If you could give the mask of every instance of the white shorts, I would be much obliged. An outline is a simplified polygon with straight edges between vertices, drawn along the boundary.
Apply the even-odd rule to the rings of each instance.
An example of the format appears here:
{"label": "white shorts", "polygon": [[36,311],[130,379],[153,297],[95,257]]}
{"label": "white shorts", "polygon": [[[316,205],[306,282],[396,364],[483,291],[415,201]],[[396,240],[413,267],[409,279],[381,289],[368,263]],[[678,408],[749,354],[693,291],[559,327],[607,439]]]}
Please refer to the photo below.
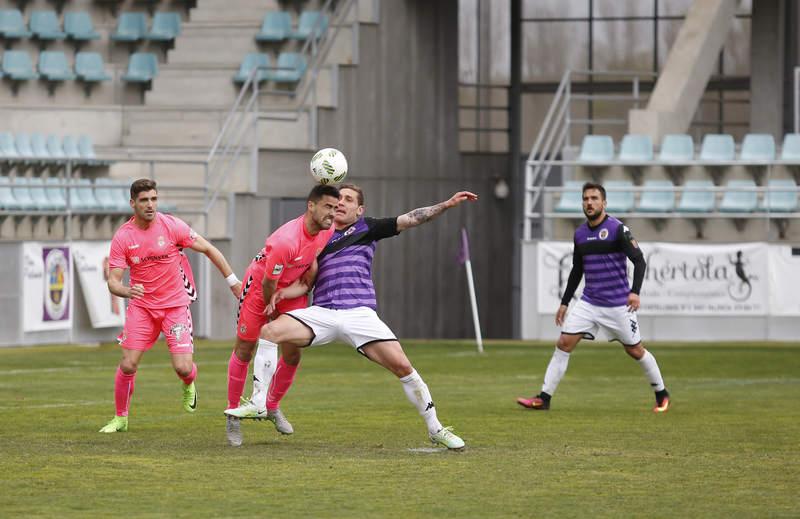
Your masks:
{"label": "white shorts", "polygon": [[375,311],[367,307],[359,307],[351,309],[338,310],[323,308],[316,305],[306,308],[288,311],[287,314],[303,323],[311,329],[314,335],[310,346],[323,345],[339,340],[345,342],[358,349],[372,342],[397,340],[394,334],[390,329],[378,316]]}
{"label": "white shorts", "polygon": [[627,306],[606,307],[596,306],[580,299],[577,304],[569,311],[561,332],[570,335],[582,335],[588,339],[594,339],[599,327],[602,328],[612,341],[617,340],[628,347],[638,344],[641,340],[637,314],[633,312],[629,312]]}

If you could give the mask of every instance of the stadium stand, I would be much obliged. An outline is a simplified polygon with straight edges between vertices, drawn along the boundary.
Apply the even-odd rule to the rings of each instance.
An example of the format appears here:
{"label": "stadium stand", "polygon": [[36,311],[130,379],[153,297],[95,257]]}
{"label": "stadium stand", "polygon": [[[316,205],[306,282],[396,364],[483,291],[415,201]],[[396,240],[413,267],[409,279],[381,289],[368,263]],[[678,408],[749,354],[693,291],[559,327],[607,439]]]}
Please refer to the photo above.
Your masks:
{"label": "stadium stand", "polygon": [[291,26],[292,22],[290,13],[282,11],[272,11],[265,14],[263,20],[261,27],[254,39],[258,42],[280,42],[288,38],[291,33]]}
{"label": "stadium stand", "polygon": [[180,35],[181,31],[181,21],[180,14],[176,12],[156,12],[153,18],[151,27],[149,32],[144,35],[144,39],[153,41],[170,42]]}
{"label": "stadium stand", "polygon": [[578,161],[582,163],[602,165],[610,163],[614,157],[614,147],[613,140],[610,136],[604,135],[586,135],[583,140]]}
{"label": "stadium stand", "polygon": [[29,38],[32,34],[27,28],[21,12],[17,9],[4,9],[0,11],[0,34],[4,39],[11,40],[26,38]]}
{"label": "stadium stand", "polygon": [[651,138],[645,135],[634,135],[628,134],[623,137],[620,147],[619,160],[623,162],[639,164],[652,162],[654,157],[653,152],[653,146]]}
{"label": "stadium stand", "polygon": [[279,55],[276,67],[267,71],[266,78],[278,83],[294,83],[300,81],[307,68],[306,58],[301,54],[294,52],[283,52]]}
{"label": "stadium stand", "polygon": [[89,13],[84,11],[76,11],[72,12],[68,12],[64,14],[64,30],[67,39],[77,42],[86,42],[101,39],[101,35],[96,31]]}
{"label": "stadium stand", "polygon": [[158,74],[158,59],[155,54],[147,52],[137,52],[131,55],[126,72],[122,77],[123,81],[134,83],[147,83],[152,81]]}
{"label": "stadium stand", "polygon": [[664,137],[658,157],[658,161],[665,163],[679,164],[692,161],[694,158],[694,143],[691,135],[681,134],[669,134]]}
{"label": "stadium stand", "polygon": [[33,11],[30,16],[29,26],[32,37],[43,42],[50,41],[61,40],[65,39],[67,35],[61,28],[58,17],[54,11]]}
{"label": "stadium stand", "polygon": [[147,31],[146,17],[144,13],[132,12],[122,12],[119,17],[116,29],[111,36],[111,40],[122,42],[136,42],[145,38]]}
{"label": "stadium stand", "polygon": [[297,28],[289,33],[289,38],[299,40],[305,40],[311,38],[312,34],[318,39],[328,30],[328,16],[318,11],[305,11],[300,15]]}
{"label": "stadium stand", "polygon": [[638,208],[638,211],[649,213],[663,213],[672,212],[675,207],[675,199],[674,186],[672,182],[663,180],[646,180],[644,184]]}
{"label": "stadium stand", "polygon": [[256,81],[260,82],[268,80],[268,71],[272,66],[271,57],[267,54],[254,52],[246,54],[242,61],[238,71],[234,76],[234,81],[238,83],[244,83],[248,78],[254,69],[258,68],[259,70],[256,77]]}

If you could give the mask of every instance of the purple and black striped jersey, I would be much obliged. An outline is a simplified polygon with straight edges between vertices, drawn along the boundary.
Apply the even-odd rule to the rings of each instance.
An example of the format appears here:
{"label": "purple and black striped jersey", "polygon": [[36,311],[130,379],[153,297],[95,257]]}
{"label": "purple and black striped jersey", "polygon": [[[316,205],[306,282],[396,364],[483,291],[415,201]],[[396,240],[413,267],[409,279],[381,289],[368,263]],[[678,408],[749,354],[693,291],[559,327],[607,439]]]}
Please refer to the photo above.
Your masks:
{"label": "purple and black striped jersey", "polygon": [[377,308],[377,300],[372,278],[372,263],[377,241],[400,234],[397,228],[397,218],[376,219],[367,217],[363,217],[345,229],[336,231],[326,246],[317,258],[318,270],[313,296],[313,305],[321,307],[340,310],[361,307]]}

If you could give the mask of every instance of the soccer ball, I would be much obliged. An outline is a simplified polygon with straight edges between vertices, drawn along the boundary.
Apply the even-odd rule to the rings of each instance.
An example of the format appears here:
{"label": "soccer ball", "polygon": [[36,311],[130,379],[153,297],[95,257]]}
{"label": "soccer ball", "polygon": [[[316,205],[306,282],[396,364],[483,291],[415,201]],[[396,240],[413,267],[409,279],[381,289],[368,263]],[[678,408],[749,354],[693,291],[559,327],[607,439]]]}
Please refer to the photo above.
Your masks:
{"label": "soccer ball", "polygon": [[314,178],[321,184],[337,183],[342,181],[346,176],[348,169],[347,161],[343,153],[336,149],[332,148],[325,148],[317,152],[312,158],[310,165],[310,171]]}

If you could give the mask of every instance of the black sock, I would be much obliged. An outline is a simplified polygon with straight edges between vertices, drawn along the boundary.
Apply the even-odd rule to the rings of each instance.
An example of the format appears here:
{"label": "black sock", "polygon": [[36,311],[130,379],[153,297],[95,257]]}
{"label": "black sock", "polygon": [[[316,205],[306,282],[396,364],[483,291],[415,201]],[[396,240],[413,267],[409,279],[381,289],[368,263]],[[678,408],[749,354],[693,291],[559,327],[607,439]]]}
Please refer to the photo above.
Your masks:
{"label": "black sock", "polygon": [[547,393],[542,391],[538,396],[540,398],[546,403],[549,403],[551,399],[551,395]]}

